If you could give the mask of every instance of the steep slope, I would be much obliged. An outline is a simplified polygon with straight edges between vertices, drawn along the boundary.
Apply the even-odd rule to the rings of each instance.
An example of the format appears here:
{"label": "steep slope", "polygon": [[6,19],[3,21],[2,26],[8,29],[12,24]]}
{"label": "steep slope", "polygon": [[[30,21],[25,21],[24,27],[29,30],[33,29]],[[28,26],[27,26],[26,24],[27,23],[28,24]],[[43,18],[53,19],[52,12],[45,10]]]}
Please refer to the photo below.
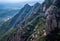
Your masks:
{"label": "steep slope", "polygon": [[47,9],[46,14],[46,31],[47,37],[47,41],[60,41],[60,33],[59,35],[60,31],[60,0],[54,0],[50,7]]}
{"label": "steep slope", "polygon": [[[32,12],[32,10],[28,13],[27,18],[22,21],[22,22],[17,25],[16,27],[19,27],[20,29],[17,30],[18,31],[12,34],[9,37],[5,38],[6,36],[2,38],[2,40],[1,41],[4,41],[5,40],[5,41],[60,41],[60,0],[45,0],[45,2],[41,5],[41,7],[40,7],[39,8],[37,7],[37,9],[35,9],[35,7],[34,6],[37,6],[37,4],[39,4],[38,2],[37,4],[34,5],[33,7],[35,10],[33,10],[33,11],[35,11],[35,12]],[[44,20],[45,17],[44,17],[44,12],[46,14],[46,28],[45,28],[45,24],[44,24],[45,23],[45,20]],[[30,13],[31,11],[32,13]],[[18,26],[18,25],[20,25]],[[39,5],[38,5],[39,6]],[[42,11],[42,12],[41,12]],[[29,13],[30,13],[30,14]],[[26,17],[26,16],[25,16]],[[4,38],[5,38],[5,39]],[[4,40],[3,40],[4,39]]]}
{"label": "steep slope", "polygon": [[[30,6],[27,4],[20,10],[20,12],[11,19],[6,22],[0,28],[1,33],[0,34],[2,36],[5,32],[8,31],[10,28],[12,28],[14,25],[16,25],[17,23],[21,18],[23,14],[25,16],[29,11],[31,9],[31,6]],[[27,9],[27,8],[29,8]],[[24,14],[25,14],[25,15]]]}
{"label": "steep slope", "polygon": [[[3,36],[1,39],[1,41],[27,41],[28,37],[34,32],[35,26],[40,23],[39,22],[41,20],[41,18],[44,19],[42,18],[42,15],[44,15],[44,13],[40,13],[40,4],[39,3],[37,3],[32,7],[32,9],[29,11],[29,13],[25,16],[26,19],[22,20],[21,24],[19,18],[22,18],[22,17],[19,17],[17,18],[18,21],[17,21],[16,25],[14,24],[15,26],[14,26],[15,28],[18,28],[19,27],[20,29],[18,29],[17,31],[13,29],[11,31],[13,32],[8,32],[8,33],[6,33],[6,35]],[[21,15],[23,15],[23,13]],[[21,25],[23,25],[22,27]],[[16,21],[14,22],[15,23]],[[19,26],[18,26],[19,23]],[[13,27],[13,25],[12,26]],[[24,14],[25,14],[25,13]],[[13,19],[13,18],[12,18]],[[17,25],[17,26],[16,25]],[[20,27],[21,26],[21,27]],[[13,31],[14,30],[14,31]],[[10,33],[10,34],[9,34]],[[8,34],[9,34],[9,35]]]}
{"label": "steep slope", "polygon": [[34,16],[39,14],[35,14],[39,11],[40,7],[40,3],[36,3],[29,12],[25,17],[25,19],[20,23],[23,25],[24,25],[31,21],[32,20],[34,20],[32,19],[36,17]]}
{"label": "steep slope", "polygon": [[[46,27],[44,31],[43,32],[42,36],[39,37],[38,40],[35,39],[37,38],[32,39],[31,41],[35,40],[33,41],[60,41],[60,0],[45,0],[45,4],[44,2],[45,6],[46,11],[45,9],[46,13],[45,11],[46,19]],[[41,28],[40,30],[42,31]],[[34,36],[33,35],[33,37],[34,37]]]}
{"label": "steep slope", "polygon": [[14,16],[14,17],[11,21],[9,25],[13,25],[12,26],[16,25],[18,21],[22,21],[29,11],[30,11],[31,7],[31,5],[30,7],[27,3],[18,14]]}

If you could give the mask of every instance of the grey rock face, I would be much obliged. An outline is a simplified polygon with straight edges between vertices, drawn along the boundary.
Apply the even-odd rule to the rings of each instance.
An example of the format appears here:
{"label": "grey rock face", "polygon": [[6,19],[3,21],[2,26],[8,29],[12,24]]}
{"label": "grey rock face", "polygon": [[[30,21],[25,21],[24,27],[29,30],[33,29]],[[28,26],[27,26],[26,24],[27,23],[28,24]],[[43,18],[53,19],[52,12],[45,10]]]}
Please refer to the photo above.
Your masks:
{"label": "grey rock face", "polygon": [[46,34],[47,34],[51,33],[49,32],[52,31],[56,28],[60,28],[60,10],[58,9],[60,9],[58,4],[59,4],[60,0],[59,3],[58,0],[54,0],[52,5],[47,9],[45,14],[46,18]]}

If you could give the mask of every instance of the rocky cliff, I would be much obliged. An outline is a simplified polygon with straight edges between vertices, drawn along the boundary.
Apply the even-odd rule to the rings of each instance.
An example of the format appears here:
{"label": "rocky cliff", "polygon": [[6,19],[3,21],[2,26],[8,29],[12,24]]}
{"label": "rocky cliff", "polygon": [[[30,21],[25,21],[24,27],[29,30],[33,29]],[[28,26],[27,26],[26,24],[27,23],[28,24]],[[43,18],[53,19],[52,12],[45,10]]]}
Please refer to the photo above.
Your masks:
{"label": "rocky cliff", "polygon": [[[17,15],[12,18],[10,22],[8,20],[9,26],[6,26],[11,28],[12,26],[12,29],[5,33],[1,39],[0,40],[3,41],[60,41],[60,0],[45,0],[42,4],[38,3],[37,3],[33,6],[29,6],[30,5],[26,4],[24,9],[23,7],[22,9]],[[7,24],[6,22],[6,24],[5,27]],[[4,24],[3,27],[4,29]],[[11,27],[10,25],[11,23]],[[28,7],[28,10],[27,8]],[[17,21],[16,22],[16,20],[17,20]],[[12,23],[13,23],[13,24],[12,25]],[[16,29],[17,28],[19,29]]]}
{"label": "rocky cliff", "polygon": [[53,0],[51,3],[51,4],[48,9],[47,9],[45,13],[46,15],[46,28],[45,31],[46,29],[47,40],[45,41],[60,41],[60,33],[59,35],[60,31],[60,0]]}
{"label": "rocky cliff", "polygon": [[50,6],[46,11],[45,13],[46,15],[46,32],[47,34],[51,31],[55,30],[55,28],[60,28],[59,24],[60,26],[60,4],[59,6],[60,2],[59,0],[54,0],[52,4]]}

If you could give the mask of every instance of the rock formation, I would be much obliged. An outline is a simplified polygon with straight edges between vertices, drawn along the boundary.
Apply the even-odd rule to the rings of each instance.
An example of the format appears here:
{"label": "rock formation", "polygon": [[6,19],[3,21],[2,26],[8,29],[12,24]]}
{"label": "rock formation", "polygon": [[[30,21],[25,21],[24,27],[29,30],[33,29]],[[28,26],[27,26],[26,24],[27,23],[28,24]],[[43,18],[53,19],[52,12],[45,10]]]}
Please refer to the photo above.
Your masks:
{"label": "rock formation", "polygon": [[48,1],[46,5],[47,6],[49,7],[47,8],[45,13],[46,19],[46,29],[45,27],[46,35],[46,39],[47,37],[46,41],[60,41],[60,33],[59,35],[60,31],[60,0],[52,0],[54,1],[49,0],[52,1],[50,3],[52,4],[49,5]]}
{"label": "rock formation", "polygon": [[46,14],[46,34],[48,34],[52,31],[56,29],[54,28],[60,28],[60,0],[54,0],[50,6],[46,11],[45,16]]}

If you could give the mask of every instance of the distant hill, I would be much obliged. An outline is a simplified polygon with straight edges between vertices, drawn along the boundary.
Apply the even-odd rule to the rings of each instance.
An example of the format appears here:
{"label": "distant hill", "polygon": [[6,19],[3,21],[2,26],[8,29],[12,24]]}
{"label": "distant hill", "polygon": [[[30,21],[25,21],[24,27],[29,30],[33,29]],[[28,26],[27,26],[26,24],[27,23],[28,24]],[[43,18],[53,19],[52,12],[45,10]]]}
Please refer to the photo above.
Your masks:
{"label": "distant hill", "polygon": [[11,9],[0,9],[0,25],[5,22],[11,18],[16,14],[20,11],[17,9],[16,10],[14,9],[9,10]]}

